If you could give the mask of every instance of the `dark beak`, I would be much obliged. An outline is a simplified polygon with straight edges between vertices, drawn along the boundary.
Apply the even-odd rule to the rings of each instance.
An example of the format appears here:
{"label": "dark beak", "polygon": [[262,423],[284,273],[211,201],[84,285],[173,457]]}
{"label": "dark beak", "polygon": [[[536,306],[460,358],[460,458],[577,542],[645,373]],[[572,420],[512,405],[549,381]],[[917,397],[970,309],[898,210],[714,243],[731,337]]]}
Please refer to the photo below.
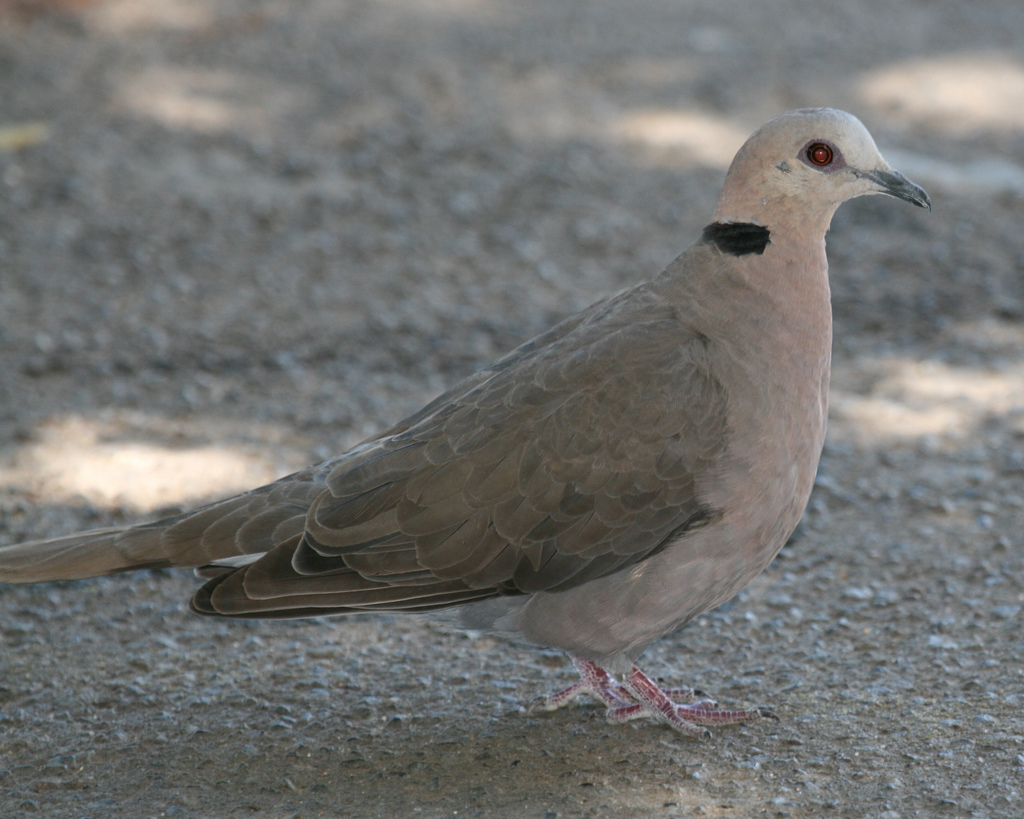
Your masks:
{"label": "dark beak", "polygon": [[869,171],[861,175],[875,182],[879,187],[880,192],[911,203],[919,207],[923,207],[930,211],[931,207],[930,199],[924,189],[909,180],[898,172],[894,171]]}

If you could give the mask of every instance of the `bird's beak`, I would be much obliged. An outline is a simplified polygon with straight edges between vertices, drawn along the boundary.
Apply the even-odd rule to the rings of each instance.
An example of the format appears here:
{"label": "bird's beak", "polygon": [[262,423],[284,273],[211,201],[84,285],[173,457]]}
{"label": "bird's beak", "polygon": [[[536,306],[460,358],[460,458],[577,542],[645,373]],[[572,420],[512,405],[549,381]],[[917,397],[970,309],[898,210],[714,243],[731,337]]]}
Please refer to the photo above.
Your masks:
{"label": "bird's beak", "polygon": [[862,176],[876,183],[879,187],[879,192],[898,198],[931,211],[930,199],[924,189],[909,180],[896,170],[875,170],[868,172],[862,172]]}

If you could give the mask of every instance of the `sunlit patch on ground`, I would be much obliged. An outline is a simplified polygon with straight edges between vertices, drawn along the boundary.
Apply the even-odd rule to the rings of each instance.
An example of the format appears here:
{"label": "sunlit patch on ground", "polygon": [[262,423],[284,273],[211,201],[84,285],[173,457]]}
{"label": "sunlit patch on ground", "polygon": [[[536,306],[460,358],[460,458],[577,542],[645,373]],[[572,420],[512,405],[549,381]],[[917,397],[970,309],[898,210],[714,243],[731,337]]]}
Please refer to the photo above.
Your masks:
{"label": "sunlit patch on ground", "polygon": [[309,103],[311,94],[306,89],[266,78],[247,76],[232,71],[183,68],[172,66],[154,66],[127,78],[116,96],[118,106],[136,115],[151,119],[167,127],[202,132],[219,132],[242,126],[264,128]]}
{"label": "sunlit patch on ground", "polygon": [[707,115],[685,110],[651,109],[627,113],[619,117],[612,127],[613,133],[626,142],[656,149],[677,151],[686,155],[694,162],[720,168],[727,168],[737,150],[749,134],[726,118]]}
{"label": "sunlit patch on ground", "polygon": [[198,0],[176,0],[172,3],[161,0],[108,0],[95,5],[87,19],[89,26],[98,32],[117,35],[130,34],[154,30],[187,31],[200,30],[213,24],[216,18],[213,7]]}
{"label": "sunlit patch on ground", "polygon": [[[881,359],[863,363],[857,368],[860,373],[874,371],[871,386],[864,392],[854,392],[838,387],[832,391],[833,433],[876,444],[934,436],[947,436],[958,439],[968,435],[991,417],[1017,416],[1024,412],[1024,366],[1013,366],[1001,371],[985,371],[938,362],[903,359]],[[836,381],[848,380],[840,375]]]}
{"label": "sunlit patch on ground", "polygon": [[76,416],[64,416],[49,421],[34,431],[33,440],[13,452],[0,467],[0,485],[30,487],[37,503],[86,502],[101,508],[126,507],[143,513],[205,499],[233,494],[272,481],[287,471],[267,457],[247,447],[189,442],[181,444],[111,435],[110,425]]}
{"label": "sunlit patch on ground", "polygon": [[954,55],[933,59],[918,59],[891,65],[868,75],[861,83],[861,93],[866,102],[880,107],[890,116],[907,119],[916,124],[929,124],[954,133],[965,134],[984,129],[1024,129],[1024,66],[1018,60],[995,53]]}

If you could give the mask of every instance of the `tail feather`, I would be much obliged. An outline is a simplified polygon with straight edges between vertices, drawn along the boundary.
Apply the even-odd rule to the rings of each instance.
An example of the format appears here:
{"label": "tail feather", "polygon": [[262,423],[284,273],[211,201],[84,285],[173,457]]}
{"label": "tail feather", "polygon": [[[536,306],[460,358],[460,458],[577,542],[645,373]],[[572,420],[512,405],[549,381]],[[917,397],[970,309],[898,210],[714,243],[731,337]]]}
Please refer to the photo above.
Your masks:
{"label": "tail feather", "polygon": [[25,583],[77,579],[146,568],[198,568],[246,555],[256,556],[270,550],[280,542],[301,532],[309,503],[323,489],[313,470],[306,470],[271,484],[171,518],[127,528],[108,528],[82,532],[50,540],[33,541],[0,548],[0,582]]}
{"label": "tail feather", "polygon": [[170,556],[159,549],[159,531],[109,528],[70,535],[50,540],[28,542],[0,548],[0,582],[13,583],[28,583],[44,581],[77,579],[138,569],[167,567],[175,564]]}

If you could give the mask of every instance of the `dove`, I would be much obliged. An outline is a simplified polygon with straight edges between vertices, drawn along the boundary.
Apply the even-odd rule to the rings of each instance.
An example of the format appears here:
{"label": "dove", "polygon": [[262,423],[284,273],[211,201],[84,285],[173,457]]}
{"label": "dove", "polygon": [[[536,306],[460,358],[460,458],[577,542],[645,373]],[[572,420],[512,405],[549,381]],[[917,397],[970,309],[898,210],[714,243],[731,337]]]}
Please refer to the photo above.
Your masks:
{"label": "dove", "polygon": [[206,580],[190,602],[198,614],[235,618],[294,618],[378,611],[439,614],[466,628],[494,630],[569,653],[580,681],[539,701],[537,708],[555,709],[585,693],[599,700],[613,723],[646,716],[688,735],[707,735],[707,726],[747,722],[774,715],[767,709],[726,710],[691,689],[663,690],[635,664],[654,641],[731,598],[769,565],[797,526],[810,495],[825,437],[833,328],[824,237],[837,206],[855,197],[882,193],[931,210],[928,195],[884,161],[867,129],[850,113],[825,108],[793,110],[767,122],[745,142],[730,165],[713,218],[694,243],[660,273],[582,310],[462,381],[412,415],[346,452],[262,487],[153,523],[0,547],[0,582],[17,583],[63,580],[155,567],[193,568]]}

